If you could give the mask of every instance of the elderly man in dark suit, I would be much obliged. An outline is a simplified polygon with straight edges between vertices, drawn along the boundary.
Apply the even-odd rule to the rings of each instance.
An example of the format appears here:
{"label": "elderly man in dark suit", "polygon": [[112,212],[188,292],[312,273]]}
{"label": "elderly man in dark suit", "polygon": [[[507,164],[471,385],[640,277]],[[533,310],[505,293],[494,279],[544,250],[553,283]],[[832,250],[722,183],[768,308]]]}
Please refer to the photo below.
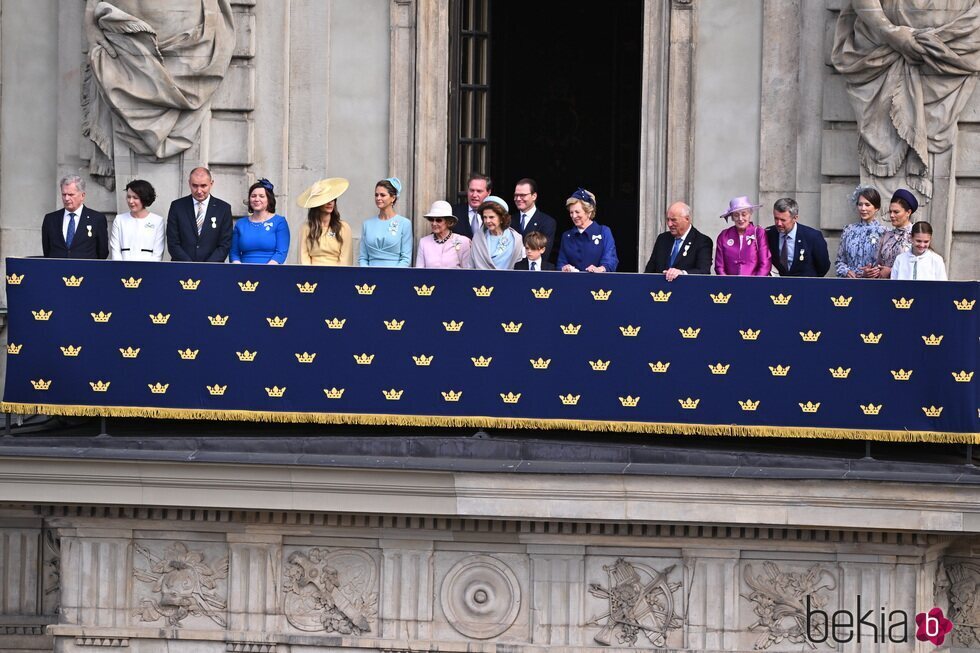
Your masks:
{"label": "elderly man in dark suit", "polygon": [[467,180],[467,201],[453,205],[452,209],[457,221],[453,228],[453,232],[471,239],[473,238],[474,230],[482,227],[482,216],[477,215],[477,209],[486,199],[492,191],[493,187],[492,179],[488,176],[478,173],[472,173]]}
{"label": "elderly man in dark suit", "polygon": [[773,266],[781,276],[812,277],[824,277],[831,267],[826,240],[821,232],[798,222],[799,206],[793,198],[781,198],[775,202],[773,207],[774,225],[766,229],[767,240],[772,257]]}
{"label": "elderly man in dark suit", "polygon": [[548,239],[543,258],[546,261],[550,260],[555,238],[556,220],[536,207],[537,195],[537,184],[533,179],[523,178],[516,183],[514,194],[514,202],[517,209],[512,217],[511,227],[522,235],[537,232],[542,234]]}
{"label": "elderly man in dark suit", "polygon": [[41,232],[43,257],[54,258],[106,259],[109,253],[107,221],[105,215],[84,206],[85,192],[85,181],[77,175],[71,175],[61,179],[60,186],[63,205],[63,209],[46,214],[43,219]]}
{"label": "elderly man in dark suit", "polygon": [[683,202],[675,202],[669,206],[666,215],[667,231],[660,234],[655,242],[653,251],[644,271],[648,273],[663,273],[669,282],[680,276],[688,274],[710,274],[712,259],[712,239],[692,227],[691,208]]}
{"label": "elderly man in dark suit", "polygon": [[227,257],[231,246],[232,234],[232,218],[230,204],[211,195],[213,177],[207,168],[199,167],[192,170],[189,176],[190,195],[174,200],[171,204],[167,221],[167,245],[173,261],[209,262],[223,262]]}

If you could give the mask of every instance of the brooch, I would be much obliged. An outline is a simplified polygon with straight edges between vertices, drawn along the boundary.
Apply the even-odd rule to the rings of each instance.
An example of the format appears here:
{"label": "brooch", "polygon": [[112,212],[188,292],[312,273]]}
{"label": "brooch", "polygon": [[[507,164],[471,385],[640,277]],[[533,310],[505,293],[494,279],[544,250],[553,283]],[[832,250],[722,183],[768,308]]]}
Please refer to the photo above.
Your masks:
{"label": "brooch", "polygon": [[598,245],[602,239],[602,234],[597,234],[592,236],[592,238],[594,245]]}
{"label": "brooch", "polygon": [[746,243],[751,245],[754,241],[756,237],[754,233],[746,236]]}
{"label": "brooch", "polygon": [[729,239],[726,241],[726,245],[728,246],[732,246],[734,245],[734,241],[733,239]]}
{"label": "brooch", "polygon": [[271,231],[272,227],[271,223],[267,222],[264,225],[264,227],[267,232],[270,231]]}
{"label": "brooch", "polygon": [[398,231],[398,227],[397,223],[392,223],[389,228],[389,234],[393,236],[397,235]]}

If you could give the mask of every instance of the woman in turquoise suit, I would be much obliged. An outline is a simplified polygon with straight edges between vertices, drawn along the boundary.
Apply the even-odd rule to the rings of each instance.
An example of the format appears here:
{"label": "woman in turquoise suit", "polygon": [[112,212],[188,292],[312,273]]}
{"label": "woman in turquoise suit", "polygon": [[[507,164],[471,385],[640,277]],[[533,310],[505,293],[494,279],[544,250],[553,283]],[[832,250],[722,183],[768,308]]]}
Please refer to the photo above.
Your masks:
{"label": "woman in turquoise suit", "polygon": [[405,217],[398,214],[394,208],[402,188],[400,180],[394,177],[378,181],[375,190],[375,203],[379,211],[378,216],[366,220],[362,226],[358,262],[360,266],[381,267],[410,267],[413,241],[411,222]]}
{"label": "woman in turquoise suit", "polygon": [[290,238],[288,225],[284,217],[275,213],[276,203],[273,184],[266,179],[260,179],[250,187],[248,201],[249,215],[236,221],[233,231],[229,259],[233,263],[284,264],[288,253]]}

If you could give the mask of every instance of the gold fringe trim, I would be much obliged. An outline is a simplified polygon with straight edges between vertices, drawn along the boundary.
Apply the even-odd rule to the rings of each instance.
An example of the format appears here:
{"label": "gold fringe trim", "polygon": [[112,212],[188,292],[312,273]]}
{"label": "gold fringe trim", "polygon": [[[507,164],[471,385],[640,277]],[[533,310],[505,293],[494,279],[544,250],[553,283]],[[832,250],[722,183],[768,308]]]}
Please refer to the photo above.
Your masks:
{"label": "gold fringe trim", "polygon": [[963,432],[909,431],[729,425],[520,418],[502,418],[482,416],[431,416],[368,414],[284,412],[229,410],[171,409],[148,407],[124,407],[36,404],[1,402],[0,411],[14,413],[98,417],[139,417],[163,419],[247,421],[274,423],[301,423],[408,426],[466,427],[487,428],[573,430],[595,432],[617,432],[667,435],[672,434],[735,437],[766,437],[888,441],[980,444],[980,433]]}

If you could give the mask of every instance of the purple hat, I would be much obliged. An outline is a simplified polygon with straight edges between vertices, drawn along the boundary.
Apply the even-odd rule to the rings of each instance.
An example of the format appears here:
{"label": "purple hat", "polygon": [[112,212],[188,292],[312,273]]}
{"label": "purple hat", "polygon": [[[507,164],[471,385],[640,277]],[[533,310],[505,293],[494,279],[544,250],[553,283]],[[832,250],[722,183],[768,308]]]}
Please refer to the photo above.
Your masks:
{"label": "purple hat", "polygon": [[759,208],[761,205],[752,204],[751,200],[746,196],[739,196],[741,197],[736,197],[730,200],[728,211],[719,216],[721,219],[726,219],[733,213],[745,209],[753,210]]}
{"label": "purple hat", "polygon": [[904,188],[900,188],[894,192],[891,201],[894,202],[898,199],[902,199],[908,204],[911,211],[913,213],[918,209],[919,204],[917,199],[912,192]]}

